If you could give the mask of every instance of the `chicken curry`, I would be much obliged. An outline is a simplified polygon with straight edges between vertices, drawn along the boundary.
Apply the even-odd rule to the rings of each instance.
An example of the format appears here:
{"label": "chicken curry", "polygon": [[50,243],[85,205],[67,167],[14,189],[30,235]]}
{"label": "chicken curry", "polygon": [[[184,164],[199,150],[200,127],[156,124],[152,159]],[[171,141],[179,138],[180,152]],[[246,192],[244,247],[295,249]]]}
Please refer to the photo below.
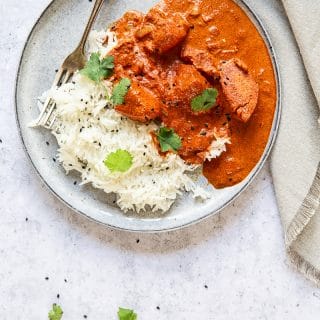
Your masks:
{"label": "chicken curry", "polygon": [[[254,25],[242,9],[231,0],[163,0],[146,14],[134,11],[128,12],[111,27],[116,34],[119,43],[111,52],[115,62],[114,79],[116,81],[124,77],[131,79],[131,86],[122,105],[117,106],[116,110],[130,119],[141,122],[158,121],[175,132],[181,139],[181,146],[177,152],[188,164],[203,164],[203,172],[208,181],[217,188],[235,185],[244,179],[258,162],[263,153],[268,140],[273,121],[276,102],[276,84],[272,62],[264,41]],[[219,137],[229,137],[231,143],[227,145],[227,150],[220,157],[207,161],[205,155],[211,145]],[[214,98],[207,101],[206,107],[199,110],[191,107],[195,98],[201,96]],[[159,145],[157,138],[152,140]]]}

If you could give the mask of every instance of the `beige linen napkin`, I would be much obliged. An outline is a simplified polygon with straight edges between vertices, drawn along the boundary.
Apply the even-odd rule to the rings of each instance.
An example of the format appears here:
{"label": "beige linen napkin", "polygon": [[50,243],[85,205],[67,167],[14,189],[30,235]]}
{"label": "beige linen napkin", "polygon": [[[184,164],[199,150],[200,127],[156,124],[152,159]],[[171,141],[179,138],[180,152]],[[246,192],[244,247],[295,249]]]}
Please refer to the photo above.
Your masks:
{"label": "beige linen napkin", "polygon": [[[271,167],[276,193],[285,234],[288,253],[294,265],[305,275],[320,285],[320,168],[319,164],[320,156],[320,135],[318,122],[320,97],[320,0],[282,0],[303,59],[307,73],[305,86],[294,92],[285,95],[287,100],[283,102],[283,111],[279,134],[271,159]],[[287,58],[290,59],[290,51]],[[295,81],[294,77],[291,81]]]}

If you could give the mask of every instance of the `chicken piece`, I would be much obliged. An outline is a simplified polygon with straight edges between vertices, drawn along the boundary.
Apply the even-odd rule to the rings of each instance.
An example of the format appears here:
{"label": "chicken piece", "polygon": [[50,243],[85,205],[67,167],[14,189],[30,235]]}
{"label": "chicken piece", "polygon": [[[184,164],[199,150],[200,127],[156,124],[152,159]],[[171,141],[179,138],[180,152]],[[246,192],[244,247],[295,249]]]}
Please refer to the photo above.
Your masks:
{"label": "chicken piece", "polygon": [[125,98],[125,103],[116,107],[116,111],[131,119],[135,121],[143,122],[147,122],[155,119],[160,116],[160,111],[163,106],[160,100],[156,97],[154,93],[136,81],[133,81],[131,87],[128,92]]}
{"label": "chicken piece", "polygon": [[241,121],[246,122],[249,120],[255,109],[257,105],[259,92],[259,87],[257,83],[251,75],[249,74],[247,66],[239,59],[232,59],[226,62],[222,62],[219,67],[220,75],[221,76],[220,81],[222,88],[224,94],[227,100],[230,105],[232,112],[234,112]]}
{"label": "chicken piece", "polygon": [[181,53],[181,57],[184,61],[189,62],[191,62],[199,71],[203,72],[209,76],[214,77],[220,76],[215,66],[214,60],[212,55],[208,52],[204,50],[198,49],[186,44],[182,49]]}
{"label": "chicken piece", "polygon": [[125,35],[133,34],[136,30],[137,27],[142,23],[144,16],[144,14],[137,11],[128,11],[116,22],[112,28],[112,31],[114,31],[118,37],[122,37]]}
{"label": "chicken piece", "polygon": [[177,64],[173,69],[169,71],[168,76],[168,89],[165,95],[166,100],[169,105],[173,104],[185,107],[186,110],[192,112],[191,107],[191,100],[195,97],[200,94],[206,89],[210,87],[209,83],[197,70],[193,65]]}
{"label": "chicken piece", "polygon": [[189,29],[189,25],[186,19],[179,13],[169,11],[165,12],[158,6],[154,6],[148,13],[145,17],[143,22],[141,26],[137,31],[135,35],[137,39],[144,42],[145,48],[152,52],[163,54],[167,52],[176,46],[183,41],[187,34]]}

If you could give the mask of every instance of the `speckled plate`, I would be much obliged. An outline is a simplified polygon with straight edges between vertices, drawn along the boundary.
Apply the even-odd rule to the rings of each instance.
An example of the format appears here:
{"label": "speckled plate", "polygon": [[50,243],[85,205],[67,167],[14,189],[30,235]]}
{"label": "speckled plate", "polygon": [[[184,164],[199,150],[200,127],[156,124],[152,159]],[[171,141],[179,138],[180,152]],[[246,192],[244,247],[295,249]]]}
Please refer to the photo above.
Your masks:
{"label": "speckled plate", "polygon": [[[23,52],[17,77],[16,90],[16,106],[17,122],[25,149],[32,163],[38,174],[48,187],[58,198],[75,211],[96,221],[112,227],[130,231],[137,231],[152,232],[176,229],[196,222],[218,212],[233,201],[251,182],[262,167],[270,151],[276,136],[280,115],[280,95],[279,74],[271,43],[260,21],[250,8],[243,1],[236,1],[247,13],[260,31],[265,40],[273,60],[275,72],[278,84],[278,104],[270,137],[264,153],[260,161],[245,181],[233,187],[215,191],[214,196],[204,203],[195,201],[187,194],[181,197],[166,215],[146,214],[142,216],[134,214],[124,214],[114,203],[115,196],[106,194],[100,191],[87,186],[74,185],[74,181],[80,181],[77,174],[67,176],[61,166],[53,160],[57,150],[57,144],[54,138],[48,131],[28,128],[30,121],[38,116],[36,98],[51,86],[57,69],[63,60],[77,45],[93,4],[87,0],[53,0],[36,23],[27,41]],[[98,21],[96,28],[102,28],[121,16],[126,11],[132,9],[146,11],[158,1],[154,0],[106,0]],[[198,183],[205,183],[204,179]]]}

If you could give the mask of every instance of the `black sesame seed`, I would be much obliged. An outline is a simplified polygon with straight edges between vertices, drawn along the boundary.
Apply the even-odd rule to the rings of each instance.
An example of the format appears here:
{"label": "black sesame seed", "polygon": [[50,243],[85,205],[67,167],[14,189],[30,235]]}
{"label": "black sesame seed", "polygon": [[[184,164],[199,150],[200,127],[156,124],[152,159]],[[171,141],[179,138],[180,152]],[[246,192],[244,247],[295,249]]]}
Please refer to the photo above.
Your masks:
{"label": "black sesame seed", "polygon": [[61,298],[60,297],[60,294],[57,294],[57,299]]}
{"label": "black sesame seed", "polygon": [[64,282],[67,283],[67,279],[64,279]]}
{"label": "black sesame seed", "polygon": [[54,158],[52,158],[53,162],[56,162],[56,159]]}
{"label": "black sesame seed", "polygon": [[28,221],[29,220],[27,216],[25,219],[25,221]]}
{"label": "black sesame seed", "polygon": [[73,181],[75,182],[72,184],[77,185],[77,181]]}
{"label": "black sesame seed", "polygon": [[49,277],[45,277],[45,280],[48,281],[49,279]]}
{"label": "black sesame seed", "polygon": [[141,241],[138,239],[137,238],[136,243],[139,243]]}
{"label": "black sesame seed", "polygon": [[49,142],[47,141],[46,140],[46,145],[49,146]]}
{"label": "black sesame seed", "polygon": [[158,310],[160,310],[160,307],[158,306],[155,308]]}
{"label": "black sesame seed", "polygon": [[[83,318],[86,319],[87,319],[87,315],[83,315]],[[92,0],[89,0],[90,3]]]}
{"label": "black sesame seed", "polygon": [[207,289],[208,289],[208,286],[206,285],[203,286]]}

